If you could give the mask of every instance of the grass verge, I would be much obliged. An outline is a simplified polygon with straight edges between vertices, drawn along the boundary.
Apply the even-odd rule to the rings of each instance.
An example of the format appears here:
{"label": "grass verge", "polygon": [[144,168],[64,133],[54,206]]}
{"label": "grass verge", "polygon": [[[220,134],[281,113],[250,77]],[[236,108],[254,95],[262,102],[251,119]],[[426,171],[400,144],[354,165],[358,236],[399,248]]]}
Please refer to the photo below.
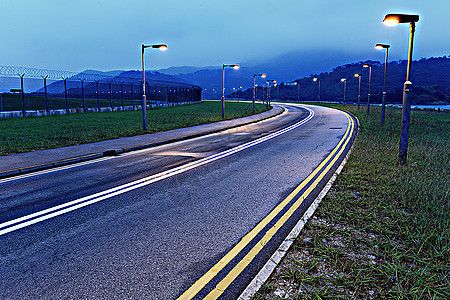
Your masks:
{"label": "grass verge", "polygon": [[[4,119],[0,120],[0,155],[4,155],[74,145],[143,134],[215,122],[223,120],[221,116],[221,102],[213,102],[209,101],[198,104],[147,110],[147,123],[148,131],[142,131],[142,111],[133,111],[98,113],[89,113],[44,117],[26,118]],[[252,115],[252,104],[247,102],[226,102],[226,119],[230,119]],[[256,114],[266,110],[265,105],[257,104]]]}
{"label": "grass verge", "polygon": [[380,125],[380,109],[374,108],[368,117],[364,109],[358,110],[351,105],[344,107],[360,119],[359,135],[349,160],[333,186],[271,277],[252,299],[450,299],[449,269],[450,229],[449,202],[450,130],[450,113],[438,112],[412,111],[407,165],[397,165],[401,109],[388,109],[385,124]]}

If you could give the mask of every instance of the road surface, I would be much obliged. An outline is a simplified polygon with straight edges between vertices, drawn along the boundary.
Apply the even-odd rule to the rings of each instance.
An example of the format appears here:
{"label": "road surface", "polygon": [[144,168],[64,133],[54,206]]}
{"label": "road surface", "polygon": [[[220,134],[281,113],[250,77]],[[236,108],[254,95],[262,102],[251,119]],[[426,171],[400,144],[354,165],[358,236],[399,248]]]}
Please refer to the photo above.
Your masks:
{"label": "road surface", "polygon": [[322,107],[278,104],[286,108],[285,114],[257,123],[190,140],[106,158],[0,181],[0,298],[133,298],[166,299],[215,298],[236,299],[296,223],[349,148],[354,134],[354,122],[346,113]]}

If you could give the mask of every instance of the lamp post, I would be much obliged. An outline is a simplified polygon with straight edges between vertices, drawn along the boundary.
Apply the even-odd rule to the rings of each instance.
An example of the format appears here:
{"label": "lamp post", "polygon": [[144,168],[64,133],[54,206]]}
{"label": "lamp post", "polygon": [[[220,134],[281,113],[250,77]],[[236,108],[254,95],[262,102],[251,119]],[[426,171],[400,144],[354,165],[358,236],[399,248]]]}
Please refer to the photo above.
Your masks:
{"label": "lamp post", "polygon": [[253,113],[255,113],[255,106],[256,90],[255,77],[257,77],[257,76],[262,78],[266,78],[266,74],[262,73],[264,74],[253,74],[253,102],[252,100],[253,106]]}
{"label": "lamp post", "polygon": [[143,119],[143,128],[145,132],[147,129],[147,117],[146,110],[147,106],[145,88],[145,83],[146,83],[145,78],[145,74],[144,53],[144,49],[147,48],[152,48],[156,49],[165,50],[167,49],[167,45],[163,44],[147,45],[142,44],[142,67],[143,75],[142,86],[143,90],[142,99]]}
{"label": "lamp post", "polygon": [[312,79],[314,80],[312,81],[318,82],[318,103],[320,103],[320,85],[321,87],[320,79],[316,77]]}
{"label": "lamp post", "polygon": [[294,85],[297,85],[297,100],[299,103],[299,92],[300,86],[299,82],[294,82]]}
{"label": "lamp post", "polygon": [[341,82],[345,83],[344,84],[344,88],[343,101],[343,105],[345,108],[346,96],[346,80],[347,79],[343,78],[342,77]]}
{"label": "lamp post", "polygon": [[358,90],[358,97],[357,101],[358,105],[358,111],[360,107],[360,98],[361,82],[361,74],[356,73],[356,74],[353,75],[356,77],[358,77],[359,81]]}
{"label": "lamp post", "polygon": [[270,87],[271,89],[270,83],[275,84],[276,84],[277,81],[275,80],[268,80],[267,83],[268,94],[267,95],[267,100],[266,105],[267,109],[269,108],[270,96]]}
{"label": "lamp post", "polygon": [[386,81],[387,71],[388,55],[388,51],[390,47],[390,45],[388,44],[383,44],[379,43],[374,47],[377,49],[386,49],[385,54],[384,76],[384,82],[382,96],[382,103],[381,120],[381,124],[384,124],[385,116],[386,93]]}
{"label": "lamp post", "polygon": [[222,118],[224,118],[225,114],[225,67],[230,67],[236,69],[236,70],[239,69],[239,65],[237,64],[223,64],[223,70],[222,75],[223,73],[223,77],[222,84],[223,82],[222,89]]}
{"label": "lamp post", "polygon": [[403,94],[402,113],[402,119],[400,136],[399,155],[399,160],[401,164],[405,164],[407,157],[408,137],[409,133],[410,113],[410,93],[412,88],[412,84],[410,81],[410,77],[412,58],[413,44],[415,28],[415,22],[419,22],[419,15],[395,14],[387,14],[384,19],[383,22],[388,25],[395,25],[399,23],[410,23],[410,32],[408,54],[408,59],[406,80],[404,84]]}
{"label": "lamp post", "polygon": [[368,94],[367,111],[367,115],[369,115],[370,109],[370,96],[371,80],[371,73],[372,65],[370,64],[364,64],[363,67],[365,68],[369,68],[369,87]]}

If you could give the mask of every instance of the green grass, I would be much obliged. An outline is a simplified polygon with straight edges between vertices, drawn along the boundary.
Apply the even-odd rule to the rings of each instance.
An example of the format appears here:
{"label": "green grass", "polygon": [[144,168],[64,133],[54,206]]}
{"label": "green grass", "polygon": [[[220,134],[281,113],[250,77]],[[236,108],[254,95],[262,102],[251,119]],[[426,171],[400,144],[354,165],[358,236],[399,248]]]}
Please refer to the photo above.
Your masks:
{"label": "green grass", "polygon": [[398,147],[401,109],[387,109],[386,124],[380,126],[380,109],[374,108],[368,118],[364,107],[359,111],[351,105],[344,108],[356,115],[360,121],[360,132],[349,160],[330,191],[274,273],[253,299],[450,299],[449,271],[450,225],[449,202],[450,180],[450,113],[418,111],[412,111],[407,165],[398,165]]}
{"label": "green grass", "polygon": [[[133,111],[98,113],[90,113],[43,117],[6,119],[0,120],[0,155],[4,155],[80,144],[161,131],[221,121],[221,103],[208,101],[198,104],[147,110],[147,133],[142,128],[142,111]],[[226,102],[226,119],[230,119],[252,115],[252,103],[236,102]],[[257,113],[265,111],[265,106],[259,104],[255,107]]]}

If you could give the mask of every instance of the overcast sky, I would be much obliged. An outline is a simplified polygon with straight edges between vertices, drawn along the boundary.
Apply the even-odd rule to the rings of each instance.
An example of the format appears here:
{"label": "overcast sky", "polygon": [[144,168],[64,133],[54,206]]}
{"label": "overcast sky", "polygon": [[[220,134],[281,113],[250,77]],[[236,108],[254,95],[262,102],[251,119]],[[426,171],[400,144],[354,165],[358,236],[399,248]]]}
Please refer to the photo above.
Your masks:
{"label": "overcast sky", "polygon": [[404,24],[394,27],[385,26],[382,21],[386,13],[412,13],[420,15],[415,40],[414,58],[450,55],[450,27],[449,22],[450,0],[379,0],[375,1],[355,0],[328,1],[322,0],[307,1],[303,0],[141,0],[0,0],[0,30],[1,34],[0,65],[30,67],[73,71],[77,72],[87,69],[95,69],[105,71],[119,69],[141,69],[140,43],[167,43],[169,49],[163,52],[152,49],[146,50],[146,68],[155,69],[176,66],[205,66],[256,61],[261,61],[292,51],[310,51],[329,49],[357,54],[367,51],[368,59],[383,60],[379,52],[373,48],[378,41],[392,44],[391,53],[393,59],[407,59],[408,25]]}

